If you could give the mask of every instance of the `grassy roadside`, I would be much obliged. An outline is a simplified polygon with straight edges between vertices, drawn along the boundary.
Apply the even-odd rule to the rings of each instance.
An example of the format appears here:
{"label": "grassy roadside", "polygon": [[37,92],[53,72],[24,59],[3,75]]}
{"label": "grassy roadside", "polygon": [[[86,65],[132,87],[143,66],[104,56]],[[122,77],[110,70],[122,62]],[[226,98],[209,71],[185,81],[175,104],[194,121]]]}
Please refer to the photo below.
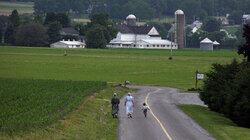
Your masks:
{"label": "grassy roadside", "polygon": [[85,104],[81,106],[78,110],[73,113],[64,120],[61,121],[61,125],[62,125],[61,129],[58,129],[49,135],[48,135],[46,139],[51,139],[51,138],[55,140],[64,139],[82,139],[86,140],[90,139],[91,140],[95,139],[106,140],[115,140],[117,137],[117,133],[118,121],[117,119],[113,119],[111,115],[110,100],[111,99],[114,92],[118,93],[119,98],[120,98],[129,91],[129,89],[117,86],[108,85],[108,88],[93,96],[86,100]]}
{"label": "grassy roadside", "polygon": [[[43,139],[51,139],[55,140],[70,139],[78,139],[91,140],[95,139],[104,140],[115,140],[117,137],[118,119],[113,119],[111,115],[110,100],[112,97],[114,92],[118,93],[119,98],[126,94],[130,89],[118,86],[111,85],[109,84],[106,89],[103,90],[98,93],[96,93],[92,96],[88,97],[80,107],[69,115],[66,116],[65,119],[59,121],[46,129],[31,132],[32,134],[21,136],[12,137],[12,139],[34,139],[38,140]],[[6,137],[1,137],[4,139],[11,139]]]}
{"label": "grassy roadside", "polygon": [[178,105],[180,109],[181,109],[188,115],[192,118],[201,126],[205,129],[213,136],[217,139],[220,140],[237,140],[235,139],[242,140],[250,140],[250,129],[241,127],[239,127],[235,124],[229,119],[218,113],[213,112],[208,109],[208,108],[200,106],[194,105]]}

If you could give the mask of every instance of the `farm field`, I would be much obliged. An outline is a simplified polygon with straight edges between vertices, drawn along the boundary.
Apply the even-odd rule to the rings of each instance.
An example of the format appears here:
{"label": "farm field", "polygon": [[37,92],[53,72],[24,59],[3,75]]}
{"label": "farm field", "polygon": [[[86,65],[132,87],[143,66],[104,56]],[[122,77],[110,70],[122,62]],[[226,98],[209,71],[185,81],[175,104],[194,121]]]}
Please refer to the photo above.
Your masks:
{"label": "farm field", "polygon": [[[224,50],[211,52],[191,49],[181,50],[173,50],[173,60],[167,60],[170,54],[170,50],[150,50],[128,49],[85,49],[79,50],[67,49],[67,57],[63,56],[65,49],[38,48],[8,47],[0,47],[0,77],[7,78],[30,79],[30,78],[37,79],[45,79],[68,80],[80,81],[84,80],[91,81],[104,81],[116,83],[121,83],[126,80],[130,80],[132,84],[145,85],[155,85],[175,87],[182,89],[186,89],[194,87],[195,79],[195,71],[206,72],[210,69],[212,63],[227,63],[231,62],[233,58],[240,60],[242,57],[238,55],[235,51]],[[203,82],[199,82],[200,86]]]}
{"label": "farm field", "polygon": [[234,35],[236,35],[236,32],[240,29],[240,25],[237,25],[233,26],[223,26],[222,28],[226,30],[229,34]]}
{"label": "farm field", "polygon": [[98,92],[106,87],[106,82],[97,82],[75,81],[64,81],[50,80],[14,79],[8,79],[0,78],[0,98],[5,100],[0,100],[0,133],[11,135],[18,134],[23,134],[27,132],[34,130],[32,129],[44,128],[56,122],[60,119],[63,119],[63,117],[82,104],[84,98]]}
{"label": "farm field", "polygon": [[250,129],[248,128],[240,127],[238,126],[229,119],[222,115],[218,113],[210,111],[208,108],[200,106],[194,105],[178,105],[183,111],[197,122],[201,126],[204,128],[212,135],[218,140],[249,140],[250,136]]}
{"label": "farm field", "polygon": [[13,10],[16,9],[19,13],[20,14],[26,14],[24,13],[32,14],[34,12],[33,5],[34,7],[34,3],[32,2],[0,2],[0,15],[10,15]]}

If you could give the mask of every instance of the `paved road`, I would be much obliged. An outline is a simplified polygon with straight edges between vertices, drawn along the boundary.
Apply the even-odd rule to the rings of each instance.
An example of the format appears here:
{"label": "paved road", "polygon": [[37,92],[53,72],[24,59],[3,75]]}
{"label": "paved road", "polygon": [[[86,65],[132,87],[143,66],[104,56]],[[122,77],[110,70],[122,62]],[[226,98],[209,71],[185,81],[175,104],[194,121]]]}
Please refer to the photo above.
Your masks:
{"label": "paved road", "polygon": [[[118,140],[211,140],[215,139],[189,117],[180,110],[176,106],[180,101],[176,94],[177,94],[178,90],[173,88],[161,87],[139,86],[129,86],[132,88],[141,89],[136,93],[131,94],[135,99],[135,104],[133,118],[131,119],[127,118],[125,113],[124,96],[121,100],[119,115]],[[147,118],[144,117],[142,112],[140,108],[145,100],[147,96],[147,102],[153,113],[149,113]],[[194,100],[198,100],[195,97]]]}

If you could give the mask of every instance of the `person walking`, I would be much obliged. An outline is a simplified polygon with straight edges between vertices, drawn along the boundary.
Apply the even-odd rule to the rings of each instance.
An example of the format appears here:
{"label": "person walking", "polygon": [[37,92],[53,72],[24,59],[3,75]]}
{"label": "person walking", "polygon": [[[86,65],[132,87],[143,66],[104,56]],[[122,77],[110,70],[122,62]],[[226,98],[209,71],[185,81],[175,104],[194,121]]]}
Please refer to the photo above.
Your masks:
{"label": "person walking", "polygon": [[134,97],[131,96],[131,93],[128,93],[128,96],[127,94],[125,103],[126,109],[126,114],[128,118],[132,118],[134,103]]}
{"label": "person walking", "polygon": [[111,98],[112,110],[112,114],[113,118],[117,118],[119,109],[119,105],[120,101],[119,98],[118,98],[116,93],[114,93],[112,100]]}
{"label": "person walking", "polygon": [[146,119],[147,116],[147,111],[151,109],[145,104],[147,103],[143,103],[142,109],[143,111],[143,113]]}

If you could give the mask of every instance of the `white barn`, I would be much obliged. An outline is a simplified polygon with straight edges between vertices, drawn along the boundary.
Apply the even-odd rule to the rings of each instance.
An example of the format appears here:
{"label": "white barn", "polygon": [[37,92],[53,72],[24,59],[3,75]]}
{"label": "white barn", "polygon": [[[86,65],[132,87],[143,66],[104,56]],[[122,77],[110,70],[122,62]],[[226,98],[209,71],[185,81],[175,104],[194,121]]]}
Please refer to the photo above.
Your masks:
{"label": "white barn", "polygon": [[155,27],[146,25],[147,26],[136,26],[136,17],[133,15],[129,15],[126,19],[127,24],[116,24],[116,26],[119,30],[119,31],[116,37],[112,40],[110,42],[107,46],[107,47],[116,48],[140,48],[159,49],[178,49],[178,45],[175,43],[168,40],[162,39],[159,34]]}
{"label": "white barn", "polygon": [[73,40],[74,41],[68,40],[69,41],[61,40],[63,41],[59,41],[54,43],[49,46],[52,48],[85,48],[85,46],[86,46],[84,42],[77,41]]}

